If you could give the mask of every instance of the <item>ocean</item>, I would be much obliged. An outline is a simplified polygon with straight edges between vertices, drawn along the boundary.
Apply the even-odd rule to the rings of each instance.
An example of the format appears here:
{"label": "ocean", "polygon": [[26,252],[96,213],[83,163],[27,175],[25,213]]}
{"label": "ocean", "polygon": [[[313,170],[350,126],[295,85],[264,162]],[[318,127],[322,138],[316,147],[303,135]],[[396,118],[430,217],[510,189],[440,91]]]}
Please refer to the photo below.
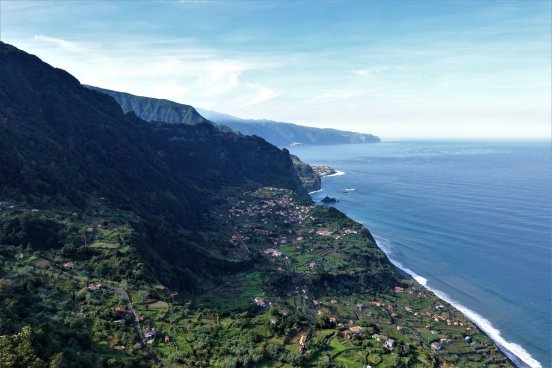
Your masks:
{"label": "ocean", "polygon": [[320,146],[295,146],[289,150],[309,164],[327,164],[340,172],[336,175],[323,178],[321,191],[310,194],[317,203],[326,195],[340,200],[334,206],[354,219],[362,223],[371,231],[380,247],[396,265],[410,273],[414,278],[460,309],[497,343],[519,367],[552,367],[551,351],[552,311],[552,153],[549,141],[492,142],[482,141],[392,141],[375,144]]}

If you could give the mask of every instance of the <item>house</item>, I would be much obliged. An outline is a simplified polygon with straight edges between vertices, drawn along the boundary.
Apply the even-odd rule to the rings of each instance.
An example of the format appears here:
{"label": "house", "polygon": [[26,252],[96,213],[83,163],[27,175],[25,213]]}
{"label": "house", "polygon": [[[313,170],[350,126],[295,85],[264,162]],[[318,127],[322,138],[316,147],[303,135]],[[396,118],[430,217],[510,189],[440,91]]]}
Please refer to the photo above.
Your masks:
{"label": "house", "polygon": [[169,343],[170,341],[170,339],[168,335],[165,335],[164,340],[165,343]]}
{"label": "house", "polygon": [[316,235],[317,234],[321,236],[331,236],[332,232],[328,230],[320,230],[316,231]]}
{"label": "house", "polygon": [[451,343],[451,339],[442,338],[441,340],[440,338],[440,343],[443,345],[447,345]]}
{"label": "house", "polygon": [[127,311],[126,310],[125,307],[121,306],[119,306],[115,308],[115,312],[119,313],[123,313]]}
{"label": "house", "polygon": [[267,307],[267,303],[263,299],[259,297],[255,297],[254,300],[254,302],[256,305],[264,308]]}
{"label": "house", "polygon": [[404,288],[397,286],[394,289],[394,290],[396,293],[400,293],[404,292]]}
{"label": "house", "polygon": [[350,331],[355,334],[359,334],[363,332],[363,329],[359,326],[354,326],[350,328]]}
{"label": "house", "polygon": [[329,302],[332,304],[336,304],[339,302],[337,300],[333,299]]}
{"label": "house", "polygon": [[441,345],[439,343],[435,342],[433,342],[432,344],[431,342],[431,346],[430,344],[432,350],[435,351],[439,350],[441,349]]}
{"label": "house", "polygon": [[14,257],[18,260],[20,260],[24,258],[24,254],[23,253],[19,253]]}
{"label": "house", "polygon": [[307,342],[307,336],[308,335],[304,334],[300,336],[299,344],[303,347],[305,347]]}
{"label": "house", "polygon": [[436,334],[440,334],[440,331],[436,330],[431,330],[431,332],[430,330],[431,334],[436,335]]}
{"label": "house", "polygon": [[138,320],[140,321],[144,321],[145,317],[146,316],[142,314],[138,316]]}
{"label": "house", "polygon": [[336,323],[336,316],[330,316],[329,319],[330,322],[332,323]]}
{"label": "house", "polygon": [[388,338],[383,344],[384,347],[389,349],[392,350],[394,346],[395,342],[395,340]]}
{"label": "house", "polygon": [[70,269],[74,268],[74,263],[70,261],[69,262],[65,262],[63,265],[66,269]]}
{"label": "house", "polygon": [[386,341],[388,338],[386,336],[378,334],[373,334],[372,337],[373,338],[380,342],[382,341]]}
{"label": "house", "polygon": [[88,290],[90,291],[94,291],[99,290],[101,289],[102,285],[101,283],[96,283],[98,284],[91,284],[88,286]]}
{"label": "house", "polygon": [[262,252],[266,254],[270,254],[274,257],[278,257],[282,255],[282,252],[276,249],[272,248],[268,248],[266,249]]}

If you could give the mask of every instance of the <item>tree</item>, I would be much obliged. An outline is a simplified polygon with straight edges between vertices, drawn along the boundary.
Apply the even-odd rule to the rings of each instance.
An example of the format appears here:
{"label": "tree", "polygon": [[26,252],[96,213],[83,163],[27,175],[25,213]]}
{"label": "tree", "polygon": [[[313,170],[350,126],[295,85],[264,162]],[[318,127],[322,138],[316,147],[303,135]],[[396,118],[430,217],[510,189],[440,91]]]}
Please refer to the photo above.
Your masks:
{"label": "tree", "polygon": [[2,357],[0,361],[0,368],[13,368],[44,367],[43,362],[36,356],[32,346],[32,332],[31,327],[25,325],[20,332],[13,335],[6,335],[0,336],[0,356]]}

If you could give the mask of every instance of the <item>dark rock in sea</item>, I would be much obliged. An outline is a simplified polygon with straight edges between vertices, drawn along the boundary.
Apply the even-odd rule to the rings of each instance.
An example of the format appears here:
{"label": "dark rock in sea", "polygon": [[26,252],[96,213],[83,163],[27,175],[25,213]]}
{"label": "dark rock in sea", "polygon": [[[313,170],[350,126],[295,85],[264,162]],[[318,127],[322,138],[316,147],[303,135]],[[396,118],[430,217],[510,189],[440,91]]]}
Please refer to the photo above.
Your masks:
{"label": "dark rock in sea", "polygon": [[335,198],[327,196],[325,196],[321,201],[321,202],[326,203],[335,203],[338,201]]}

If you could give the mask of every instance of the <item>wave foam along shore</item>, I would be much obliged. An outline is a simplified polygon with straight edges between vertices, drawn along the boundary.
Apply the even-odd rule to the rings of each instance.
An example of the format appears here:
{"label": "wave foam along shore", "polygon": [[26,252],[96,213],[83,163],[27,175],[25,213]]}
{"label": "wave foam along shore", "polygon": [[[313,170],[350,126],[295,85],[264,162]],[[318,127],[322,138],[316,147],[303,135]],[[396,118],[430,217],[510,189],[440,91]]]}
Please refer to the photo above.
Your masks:
{"label": "wave foam along shore", "polygon": [[318,190],[317,190],[309,192],[307,193],[310,195],[321,192],[325,189],[320,189]]}
{"label": "wave foam along shore", "polygon": [[340,176],[345,174],[345,172],[337,170],[336,169],[336,173],[324,176],[325,177],[327,177]]}
{"label": "wave foam along shore", "polygon": [[378,246],[387,256],[394,265],[409,275],[422,286],[431,291],[438,297],[447,302],[460,311],[484,332],[503,352],[517,366],[523,368],[542,368],[542,364],[532,357],[523,347],[518,344],[507,341],[502,336],[500,331],[493,326],[491,322],[474,311],[466,307],[443,292],[428,286],[428,280],[409,269],[402,264],[391,257],[392,252],[388,243],[385,239],[373,235]]}

